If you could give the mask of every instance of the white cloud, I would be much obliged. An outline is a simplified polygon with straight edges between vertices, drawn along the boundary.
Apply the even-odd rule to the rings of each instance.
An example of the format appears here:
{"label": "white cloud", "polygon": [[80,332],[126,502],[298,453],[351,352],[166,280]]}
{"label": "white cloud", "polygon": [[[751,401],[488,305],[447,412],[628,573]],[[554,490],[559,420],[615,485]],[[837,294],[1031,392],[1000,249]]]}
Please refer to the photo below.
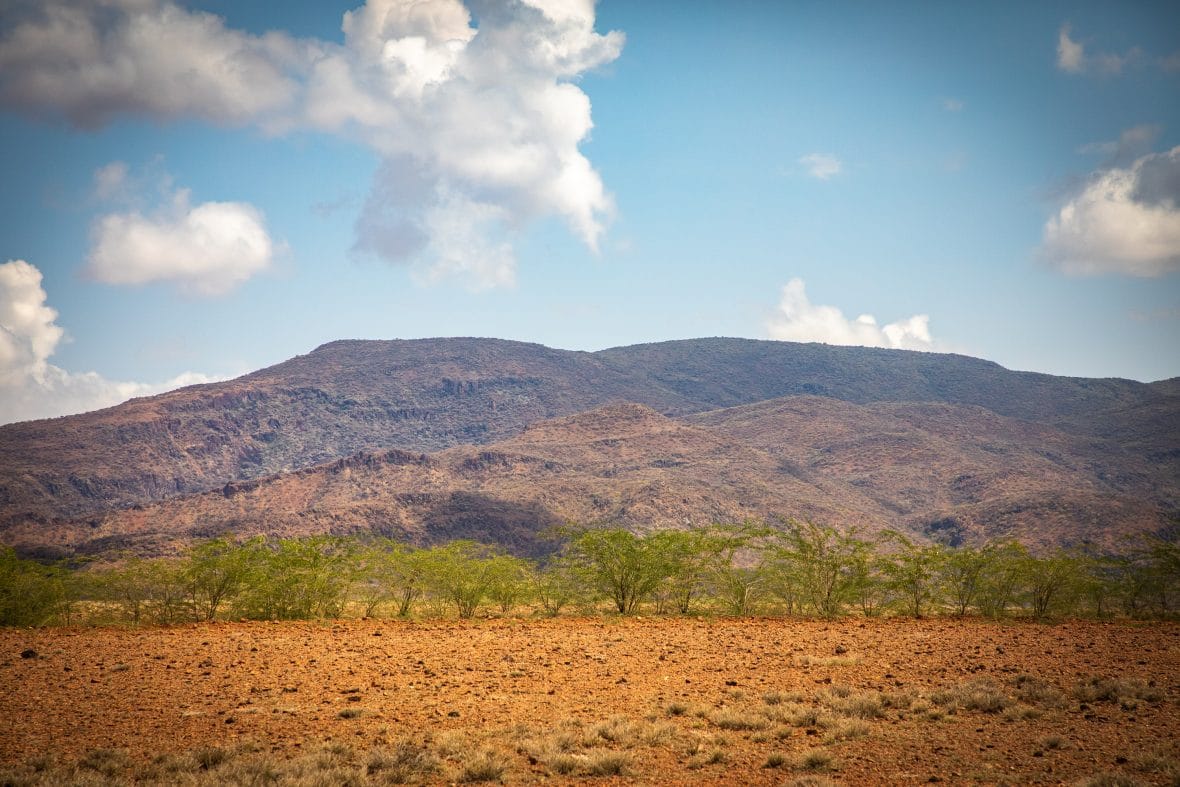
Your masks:
{"label": "white cloud", "polygon": [[[431,270],[430,278],[450,275],[483,277],[479,259],[456,264],[454,243],[429,234],[441,226],[453,226],[478,205],[488,232],[499,240],[538,217],[557,214],[589,248],[596,249],[614,206],[597,172],[578,148],[592,130],[589,98],[571,80],[618,57],[624,41],[622,33],[597,34],[593,0],[528,0],[480,5],[478,29],[461,0],[373,0],[343,16],[344,45],[271,33],[256,36],[227,28],[219,17],[183,9],[170,0],[108,0],[85,4],[51,0],[29,12],[0,43],[0,103],[40,116],[64,117],[79,127],[96,127],[125,112],[165,120],[191,116],[215,122],[253,123],[272,133],[309,128],[354,139],[376,150],[385,159],[369,202],[413,187],[421,198],[367,206],[357,221],[357,247],[398,262],[416,259]],[[388,243],[391,223],[417,241]],[[510,244],[493,267],[515,266]],[[472,255],[492,243],[500,254],[500,240],[466,245]],[[494,280],[506,284],[513,277],[499,274]]]}
{"label": "white cloud", "polygon": [[202,295],[224,294],[270,266],[277,249],[267,232],[262,214],[250,204],[237,202],[207,202],[191,207],[188,190],[174,192],[169,204],[149,216],[137,211],[104,215],[96,221],[86,272],[95,279],[109,284],[138,285],[156,282],[173,282],[186,292]]}
{"label": "white cloud", "polygon": [[0,47],[0,99],[4,104],[43,117],[63,117],[80,128],[97,128],[128,112],[167,120],[191,115],[218,123],[244,123],[266,113],[282,111],[296,99],[298,71],[305,66],[311,48],[281,34],[255,36],[226,28],[221,19],[211,14],[186,10],[171,2],[151,0],[103,0],[79,3],[68,0],[50,0],[29,6],[23,16],[18,13]]}
{"label": "white cloud", "polygon": [[1084,54],[1084,48],[1082,44],[1070,38],[1070,25],[1064,23],[1059,30],[1057,50],[1057,66],[1060,70],[1070,73],[1079,73],[1083,70]]}
{"label": "white cloud", "polygon": [[828,154],[812,153],[799,158],[797,162],[806,168],[810,176],[822,180],[826,180],[842,172],[842,162],[835,156]]}
{"label": "white cloud", "polygon": [[806,295],[804,281],[794,277],[784,286],[778,312],[766,322],[767,336],[777,340],[917,350],[933,350],[934,342],[929,331],[929,316],[917,315],[881,326],[872,315],[861,315],[853,320],[847,319],[838,307],[812,304]]}
{"label": "white cloud", "polygon": [[1096,173],[1077,194],[1067,201],[1045,224],[1040,252],[1043,258],[1066,273],[1084,275],[1110,273],[1149,277],[1180,271],[1180,149],[1180,145],[1167,152],[1142,156],[1126,167],[1113,167]]}
{"label": "white cloud", "polygon": [[944,98],[942,101],[942,105],[945,110],[951,112],[957,112],[961,111],[965,108],[966,104],[964,101],[953,98]]}
{"label": "white cloud", "polygon": [[1100,153],[1107,155],[1103,168],[1130,165],[1134,160],[1150,152],[1162,129],[1160,125],[1145,124],[1127,129],[1121,132],[1118,140],[1086,144],[1079,149],[1079,153]]}
{"label": "white cloud", "polygon": [[42,274],[36,267],[23,260],[11,260],[0,265],[0,423],[58,416],[111,406],[134,396],[144,396],[187,385],[209,382],[215,379],[199,373],[186,372],[168,381],[154,384],[108,380],[95,372],[71,373],[48,362],[66,333],[55,323],[59,314],[47,304],[47,295],[42,286]]}
{"label": "white cloud", "polygon": [[121,195],[127,184],[129,171],[126,163],[121,161],[114,161],[96,170],[94,174],[94,193],[97,198],[104,201],[113,199]]}
{"label": "white cloud", "polygon": [[1087,54],[1082,43],[1071,38],[1071,27],[1067,22],[1059,28],[1057,51],[1057,66],[1060,71],[1073,74],[1096,73],[1111,75],[1121,73],[1124,67],[1141,59],[1144,53],[1136,47],[1132,47],[1124,54],[1102,52]]}

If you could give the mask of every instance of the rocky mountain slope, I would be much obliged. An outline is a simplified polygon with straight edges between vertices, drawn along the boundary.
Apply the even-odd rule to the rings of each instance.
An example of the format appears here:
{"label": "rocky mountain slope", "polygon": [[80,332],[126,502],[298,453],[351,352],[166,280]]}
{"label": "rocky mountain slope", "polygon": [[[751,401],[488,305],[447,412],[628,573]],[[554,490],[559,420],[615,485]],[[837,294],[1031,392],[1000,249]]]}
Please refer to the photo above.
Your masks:
{"label": "rocky mountain slope", "polygon": [[465,537],[497,543],[520,553],[539,554],[552,548],[549,531],[567,522],[607,522],[636,529],[756,520],[804,519],[873,532],[892,527],[955,544],[1011,536],[1037,547],[1088,541],[1114,547],[1122,535],[1163,528],[1176,500],[1147,463],[1129,458],[1117,478],[1094,459],[1093,443],[1044,426],[1007,418],[973,406],[893,404],[856,405],[817,397],[791,397],[674,420],[638,404],[617,404],[531,425],[518,435],[487,446],[463,446],[428,455],[397,450],[361,454],[318,467],[257,480],[231,483],[218,490],[109,513],[99,519],[11,527],[6,536],[27,552],[131,550],[147,554],[167,552],[189,540],[225,533],[294,535],[376,533],[425,544]]}
{"label": "rocky mountain slope", "polygon": [[[153,512],[168,510],[179,534],[234,528],[307,530],[374,529],[431,537],[487,531],[525,549],[537,548],[529,534],[564,519],[616,521],[634,526],[779,514],[873,527],[900,526],[958,539],[1042,527],[1057,541],[1162,526],[1176,513],[1180,470],[1180,398],[1175,380],[1149,384],[1020,373],[964,356],[732,339],[690,340],[583,353],[499,340],[440,339],[411,341],[343,341],[232,381],[189,388],[83,415],[0,427],[0,539],[10,543],[91,545],[166,528]],[[378,473],[368,493],[325,480]],[[596,409],[616,401],[651,407],[633,428],[629,409]],[[221,505],[190,504],[193,499],[236,501],[236,514]],[[529,457],[507,461],[512,473],[484,454]],[[316,487],[313,504],[291,490]],[[291,488],[263,500],[260,489]]]}

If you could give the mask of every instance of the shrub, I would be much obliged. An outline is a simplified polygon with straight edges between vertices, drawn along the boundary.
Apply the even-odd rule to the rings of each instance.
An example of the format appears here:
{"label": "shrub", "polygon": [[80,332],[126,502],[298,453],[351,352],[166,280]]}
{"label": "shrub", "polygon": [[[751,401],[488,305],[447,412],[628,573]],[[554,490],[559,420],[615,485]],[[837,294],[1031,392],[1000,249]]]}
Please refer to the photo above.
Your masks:
{"label": "shrub", "polygon": [[507,769],[507,763],[505,757],[498,751],[486,748],[465,760],[459,778],[459,782],[468,783],[500,780]]}
{"label": "shrub", "polygon": [[585,768],[587,774],[591,776],[621,776],[627,773],[632,762],[630,754],[607,750],[588,751]]}
{"label": "shrub", "polygon": [[833,756],[828,752],[821,749],[811,749],[806,751],[800,756],[799,767],[805,770],[825,770],[833,766]]}

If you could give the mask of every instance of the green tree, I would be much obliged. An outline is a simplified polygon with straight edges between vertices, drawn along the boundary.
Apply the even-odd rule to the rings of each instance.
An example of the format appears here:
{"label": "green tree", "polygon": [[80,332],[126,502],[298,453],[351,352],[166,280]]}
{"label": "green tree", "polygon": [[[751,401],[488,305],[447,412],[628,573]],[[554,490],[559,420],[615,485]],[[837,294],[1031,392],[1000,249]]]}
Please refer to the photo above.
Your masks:
{"label": "green tree", "polygon": [[587,595],[587,579],[579,569],[578,565],[567,556],[560,555],[550,559],[546,565],[533,575],[533,594],[548,615],[557,616],[565,607],[586,601]]}
{"label": "green tree", "polygon": [[929,603],[938,593],[946,558],[946,548],[938,544],[921,545],[916,543],[903,534],[896,531],[884,531],[885,541],[893,546],[892,551],[883,556],[882,568],[887,586],[902,598],[909,613],[916,618],[921,618]]}
{"label": "green tree", "polygon": [[0,626],[41,626],[50,623],[61,611],[67,600],[65,581],[62,570],[56,567],[44,566],[35,562],[20,559],[11,547],[0,546]]}
{"label": "green tree", "polygon": [[192,612],[188,585],[181,565],[176,560],[164,558],[146,559],[134,556],[124,557],[123,564],[95,575],[95,583],[102,597],[116,605],[124,620],[134,624],[145,623],[169,624],[192,618]]}
{"label": "green tree", "polygon": [[790,522],[776,535],[777,543],[770,545],[767,566],[770,590],[785,603],[788,613],[808,612],[829,618],[837,618],[856,597],[866,578],[864,556],[867,545],[856,536],[855,530],[843,534],[834,528],[809,522]]}
{"label": "green tree", "polygon": [[468,540],[460,540],[426,550],[423,555],[426,585],[438,597],[455,607],[460,618],[471,618],[495,587],[503,589],[509,584],[509,576],[520,570],[524,561],[500,554],[493,547]]}
{"label": "green tree", "polygon": [[275,620],[325,618],[338,617],[342,613],[350,580],[348,566],[352,559],[352,542],[332,536],[313,536],[261,543],[252,551],[244,586],[234,605],[238,613],[247,618]]}
{"label": "green tree", "polygon": [[593,588],[611,601],[619,614],[631,614],[642,600],[650,596],[673,571],[672,561],[663,548],[665,542],[655,534],[640,536],[624,529],[590,529],[576,534],[570,544],[570,553],[581,565]]}
{"label": "green tree", "polygon": [[1076,554],[1061,550],[1046,557],[1027,556],[1024,561],[1023,574],[1027,604],[1033,615],[1039,619],[1070,612],[1077,596],[1082,575],[1082,562]]}
{"label": "green tree", "polygon": [[229,535],[203,542],[191,548],[184,567],[184,575],[192,605],[199,620],[213,621],[224,605],[235,598],[243,589],[262,556],[259,552],[264,542],[259,538],[240,544]]}
{"label": "green tree", "polygon": [[1023,545],[1014,541],[1004,541],[989,545],[990,554],[979,579],[975,595],[975,602],[981,614],[995,618],[1003,617],[1009,608],[1018,602],[1024,592],[1029,554]]}

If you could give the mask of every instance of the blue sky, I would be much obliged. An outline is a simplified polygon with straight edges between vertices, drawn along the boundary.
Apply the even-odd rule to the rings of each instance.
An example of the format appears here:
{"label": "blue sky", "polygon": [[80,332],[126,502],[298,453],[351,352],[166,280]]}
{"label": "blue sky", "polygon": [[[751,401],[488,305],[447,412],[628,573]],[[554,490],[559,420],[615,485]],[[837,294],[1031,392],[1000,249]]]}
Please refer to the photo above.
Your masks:
{"label": "blue sky", "polygon": [[235,376],[338,339],[489,335],[578,350],[713,334],[969,353],[1015,369],[1153,380],[1180,375],[1180,14],[1170,3],[678,3],[563,0],[330,3],[134,0],[16,2],[0,14],[0,243],[0,422],[76,412],[186,382]]}

